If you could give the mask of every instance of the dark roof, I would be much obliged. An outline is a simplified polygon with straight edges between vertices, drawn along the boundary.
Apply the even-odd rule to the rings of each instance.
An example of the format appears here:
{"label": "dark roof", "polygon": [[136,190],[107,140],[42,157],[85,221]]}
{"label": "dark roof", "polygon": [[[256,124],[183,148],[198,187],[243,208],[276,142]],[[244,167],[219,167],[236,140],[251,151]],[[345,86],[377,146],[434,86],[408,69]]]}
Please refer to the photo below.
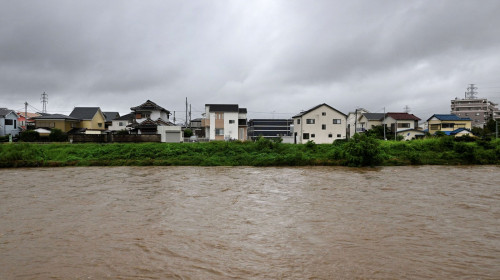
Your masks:
{"label": "dark roof", "polygon": [[109,122],[110,122],[115,119],[120,117],[120,114],[117,112],[103,112],[104,115],[106,120],[104,121]]}
{"label": "dark roof", "polygon": [[73,117],[61,114],[44,114],[44,115],[36,117],[35,117],[32,119],[38,120],[42,120],[47,119],[51,120],[55,119],[70,120],[78,121],[79,120]]}
{"label": "dark roof", "polygon": [[434,114],[434,115],[430,117],[427,121],[431,120],[434,116],[435,117],[439,120],[444,121],[471,121],[471,119],[469,118],[462,118],[457,116],[453,114]]}
{"label": "dark roof", "polygon": [[201,122],[202,120],[202,118],[195,118],[197,119],[192,119],[191,122]]}
{"label": "dark roof", "polygon": [[421,119],[412,114],[406,113],[389,112],[391,113],[387,113],[386,115],[396,120],[421,120]]}
{"label": "dark roof", "polygon": [[100,109],[99,107],[75,107],[74,109],[69,116],[75,118],[82,120],[91,120],[93,119],[95,115]]}
{"label": "dark roof", "polygon": [[463,131],[466,131],[470,133],[470,134],[474,134],[468,129],[464,128],[459,128],[453,131],[444,131],[445,134],[449,136],[451,135],[455,135]]}
{"label": "dark roof", "polygon": [[135,115],[134,113],[130,113],[125,115],[124,115],[120,117],[113,119],[114,120],[130,120],[134,119]]}
{"label": "dark roof", "polygon": [[363,113],[362,115],[366,117],[369,120],[375,120],[380,121],[384,119],[385,115],[384,113]]}
{"label": "dark roof", "polygon": [[247,109],[245,108],[239,108],[239,113],[247,113]]}
{"label": "dark roof", "polygon": [[156,123],[159,125],[171,126],[175,126],[174,125],[172,122],[168,121],[164,121],[163,119],[159,118],[156,120]]}
{"label": "dark roof", "polygon": [[204,106],[209,106],[209,112],[239,112],[239,109],[237,104],[207,104]]}
{"label": "dark roof", "polygon": [[341,114],[347,117],[348,116],[338,110],[325,103],[322,104],[320,104],[308,110],[302,112],[292,117],[293,118],[300,117],[310,112],[315,110],[323,105],[328,107],[335,111],[336,111]]}
{"label": "dark roof", "polygon": [[11,112],[14,112],[15,115],[15,113],[14,110],[11,110],[6,108],[0,108],[0,116],[5,116]]}
{"label": "dark roof", "polygon": [[170,114],[170,112],[164,108],[158,105],[152,101],[151,100],[147,100],[146,102],[138,106],[129,108],[133,111],[143,111],[158,110],[167,112],[167,114]]}

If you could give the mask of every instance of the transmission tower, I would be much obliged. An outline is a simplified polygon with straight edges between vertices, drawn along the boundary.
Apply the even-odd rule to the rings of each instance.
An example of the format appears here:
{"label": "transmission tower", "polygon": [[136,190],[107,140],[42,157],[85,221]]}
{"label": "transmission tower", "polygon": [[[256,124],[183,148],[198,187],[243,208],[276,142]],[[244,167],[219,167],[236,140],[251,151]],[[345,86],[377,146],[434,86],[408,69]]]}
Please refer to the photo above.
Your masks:
{"label": "transmission tower", "polygon": [[411,109],[410,108],[408,105],[405,105],[404,110],[405,113],[409,113]]}
{"label": "transmission tower", "polygon": [[476,97],[477,91],[475,91],[479,88],[475,87],[475,84],[470,84],[465,93],[465,99],[475,99]]}
{"label": "transmission tower", "polygon": [[41,102],[43,105],[42,113],[47,113],[46,106],[46,105],[48,102],[48,95],[44,92],[41,96]]}

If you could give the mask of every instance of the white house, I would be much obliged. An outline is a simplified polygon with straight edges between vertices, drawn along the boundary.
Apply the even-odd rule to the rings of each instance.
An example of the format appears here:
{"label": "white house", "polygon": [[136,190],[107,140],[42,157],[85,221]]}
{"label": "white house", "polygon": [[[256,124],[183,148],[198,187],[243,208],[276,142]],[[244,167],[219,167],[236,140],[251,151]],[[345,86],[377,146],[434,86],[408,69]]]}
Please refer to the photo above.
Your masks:
{"label": "white house", "polygon": [[302,144],[312,140],[317,144],[331,143],[335,140],[340,139],[346,139],[346,127],[347,115],[324,103],[300,113],[292,117],[294,121],[294,143]]}
{"label": "white house", "polygon": [[108,130],[113,131],[129,130],[131,128],[127,128],[128,125],[132,124],[135,116],[135,114],[131,113],[130,113],[123,116],[116,118],[111,121],[111,125],[108,128]]}
{"label": "white house", "polygon": [[359,124],[358,119],[365,113],[369,113],[369,111],[360,107],[353,112],[349,112],[347,116],[347,126],[346,124],[347,130],[347,138],[349,138],[353,136],[357,131],[358,133],[363,131]]}
{"label": "white house", "polygon": [[210,140],[239,140],[243,141],[247,140],[247,112],[246,108],[241,108],[236,104],[205,104],[205,116],[202,120],[202,125],[205,129],[205,135]]}
{"label": "white house", "polygon": [[170,112],[162,107],[151,101],[147,100],[146,102],[138,106],[130,108],[135,115],[135,122],[140,123],[149,119],[156,121],[160,119],[163,121],[169,121]]}
{"label": "white house", "polygon": [[10,135],[14,136],[18,135],[21,130],[18,124],[18,115],[14,112],[16,111],[5,108],[0,108],[0,136],[5,136],[10,134]]}
{"label": "white house", "polygon": [[421,119],[412,114],[406,113],[400,113],[388,112],[390,113],[386,113],[385,118],[383,122],[386,126],[391,128],[391,131],[395,132],[395,127],[397,132],[398,131],[410,129],[415,129],[418,127],[418,123]]}

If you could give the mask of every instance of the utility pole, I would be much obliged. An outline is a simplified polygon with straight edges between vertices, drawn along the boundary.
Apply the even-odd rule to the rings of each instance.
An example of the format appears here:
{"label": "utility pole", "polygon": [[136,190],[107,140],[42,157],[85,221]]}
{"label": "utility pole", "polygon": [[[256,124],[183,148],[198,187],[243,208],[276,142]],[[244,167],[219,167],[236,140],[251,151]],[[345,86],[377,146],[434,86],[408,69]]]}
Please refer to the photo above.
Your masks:
{"label": "utility pole", "polygon": [[498,140],[498,119],[495,119],[496,127],[496,137]]}
{"label": "utility pole", "polygon": [[26,131],[27,129],[27,108],[28,104],[27,102],[23,103],[25,104],[25,114],[24,118],[25,118],[24,124]]}
{"label": "utility pole", "polygon": [[404,109],[405,113],[409,113],[410,111],[410,107],[407,105],[405,105]]}
{"label": "utility pole", "polygon": [[387,140],[386,135],[386,131],[385,116],[385,108],[384,106],[384,111],[383,124],[383,128],[384,140]]}
{"label": "utility pole", "polygon": [[355,128],[355,133],[354,134],[358,133],[357,132],[357,110],[358,110],[356,107],[355,112],[355,126],[354,130]]}
{"label": "utility pole", "polygon": [[176,123],[175,110],[173,113],[173,121],[175,125]]}
{"label": "utility pole", "polygon": [[48,102],[48,95],[44,92],[41,97],[41,101],[43,105],[42,113],[47,113],[46,106],[46,105]]}
{"label": "utility pole", "polygon": [[187,127],[188,123],[187,124],[188,120],[188,105],[187,96],[186,98],[186,116],[185,123],[185,127]]}
{"label": "utility pole", "polygon": [[191,129],[191,104],[189,104],[189,126]]}

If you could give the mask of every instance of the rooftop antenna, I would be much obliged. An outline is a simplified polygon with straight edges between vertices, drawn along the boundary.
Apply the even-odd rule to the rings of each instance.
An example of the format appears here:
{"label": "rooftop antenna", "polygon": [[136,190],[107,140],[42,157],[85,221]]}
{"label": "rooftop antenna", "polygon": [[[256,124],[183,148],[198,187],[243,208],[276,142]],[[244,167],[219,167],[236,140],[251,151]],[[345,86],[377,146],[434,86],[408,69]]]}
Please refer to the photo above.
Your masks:
{"label": "rooftop antenna", "polygon": [[46,106],[46,105],[48,102],[48,96],[44,91],[43,94],[41,96],[41,102],[43,105],[42,113],[47,113]]}
{"label": "rooftop antenna", "polygon": [[474,85],[476,84],[469,84],[469,88],[468,86],[466,93],[465,91],[465,99],[474,99],[478,98],[476,97],[477,91],[475,90],[479,89]]}

